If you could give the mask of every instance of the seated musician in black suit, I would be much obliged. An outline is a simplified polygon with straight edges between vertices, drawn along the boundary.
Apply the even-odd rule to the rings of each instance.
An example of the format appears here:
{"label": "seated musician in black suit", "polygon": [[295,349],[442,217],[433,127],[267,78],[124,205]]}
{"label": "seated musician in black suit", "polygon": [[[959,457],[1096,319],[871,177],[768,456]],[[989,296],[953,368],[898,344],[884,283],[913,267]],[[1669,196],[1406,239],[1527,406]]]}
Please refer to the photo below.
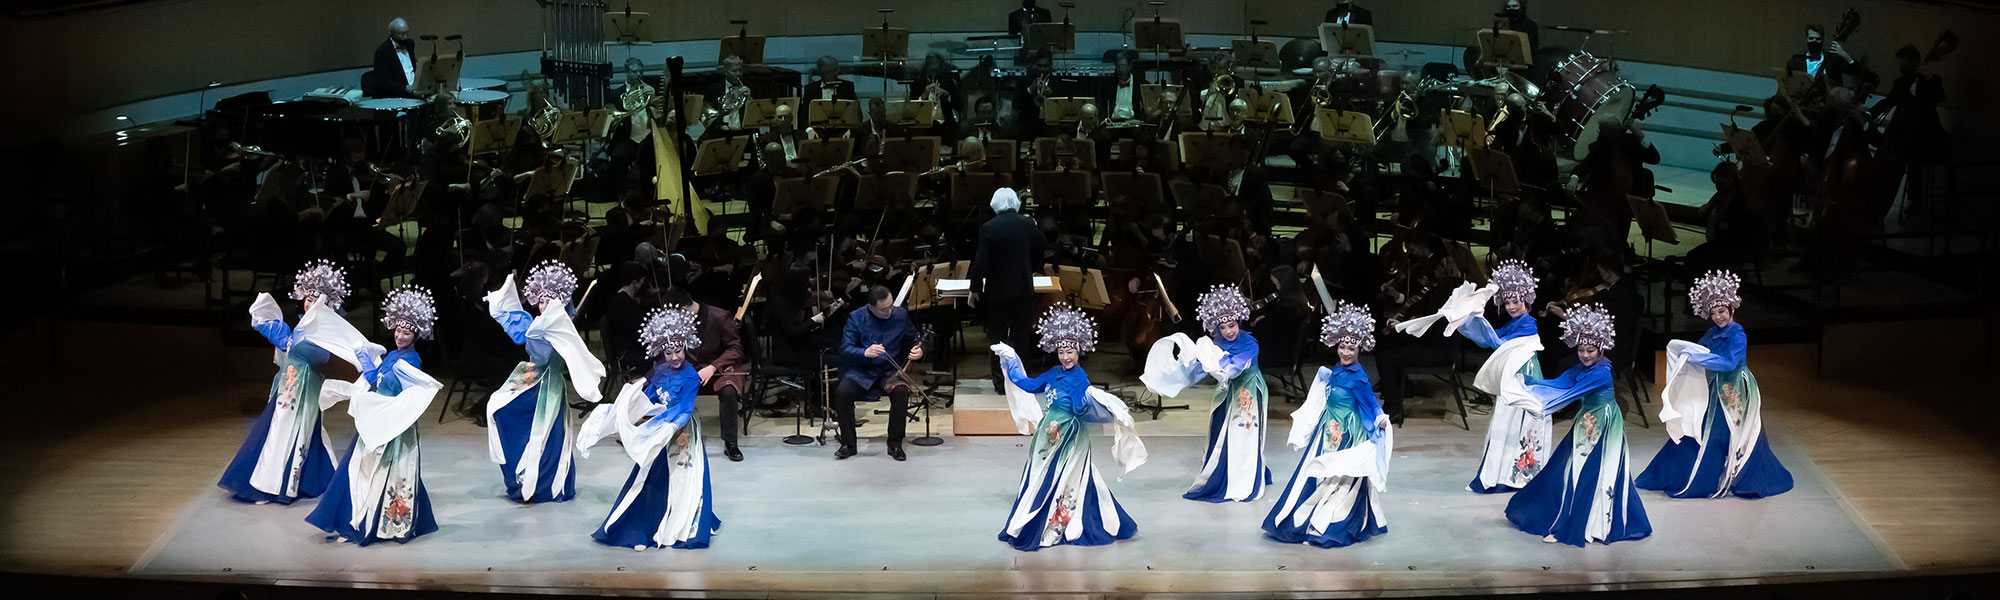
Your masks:
{"label": "seated musician in black suit", "polygon": [[831,56],[821,56],[817,61],[813,74],[813,80],[806,85],[802,101],[809,102],[813,100],[858,100],[853,83],[840,77],[838,60]]}
{"label": "seated musician in black suit", "polygon": [[1145,116],[1141,106],[1140,80],[1133,67],[1138,53],[1128,50],[1116,52],[1114,59],[1114,74],[1105,89],[1098,94],[1099,104],[1107,110],[1106,118],[1115,123],[1119,123],[1141,119]]}
{"label": "seated musician in black suit", "polygon": [[389,36],[374,50],[372,88],[362,90],[365,96],[377,98],[413,98],[416,79],[415,45],[410,35],[410,28],[404,19],[396,18],[389,22]]}
{"label": "seated musician in black suit", "polygon": [[727,56],[718,63],[717,72],[722,75],[723,80],[708,87],[704,92],[704,101],[709,113],[702,118],[705,128],[703,139],[740,132],[743,107],[752,96],[751,91],[743,79],[744,61],[738,56]]}
{"label": "seated musician in black suit", "polygon": [[1325,15],[1324,22],[1355,25],[1372,25],[1372,12],[1368,9],[1354,5],[1352,0],[1338,0],[1334,8],[1328,10]]}

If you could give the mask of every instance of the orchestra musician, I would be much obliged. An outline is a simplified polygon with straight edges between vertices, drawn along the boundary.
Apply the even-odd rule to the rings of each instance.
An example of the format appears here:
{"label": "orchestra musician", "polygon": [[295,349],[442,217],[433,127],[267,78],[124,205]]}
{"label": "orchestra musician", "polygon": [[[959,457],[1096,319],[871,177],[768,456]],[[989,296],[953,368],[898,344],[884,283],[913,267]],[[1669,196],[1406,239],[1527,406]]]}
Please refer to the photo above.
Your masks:
{"label": "orchestra musician", "polygon": [[1038,23],[1048,23],[1052,21],[1052,14],[1048,9],[1037,6],[1036,0],[1022,0],[1020,9],[1010,12],[1008,18],[1008,35],[1013,36],[1025,36],[1030,28],[1030,25]]}
{"label": "orchestra musician", "polygon": [[967,138],[982,142],[994,140],[1013,139],[1013,132],[1002,123],[997,108],[997,104],[992,97],[982,97],[974,102],[974,123],[967,132]]}
{"label": "orchestra musician", "polygon": [[1329,9],[1325,14],[1324,23],[1356,25],[1367,25],[1372,26],[1372,12],[1368,9],[1354,5],[1352,0],[1338,0],[1334,8]]}
{"label": "orchestra musician", "polygon": [[959,95],[959,76],[941,51],[927,54],[919,70],[908,87],[907,100],[935,100],[940,120],[931,131],[946,139],[954,139],[958,124],[958,112],[954,101]]}
{"label": "orchestra musician", "polygon": [[845,459],[857,454],[855,403],[874,400],[886,394],[892,403],[888,426],[887,455],[898,461],[906,460],[902,445],[908,414],[908,400],[912,390],[902,373],[909,361],[919,360],[924,356],[917,332],[905,309],[895,305],[893,293],[887,286],[876,285],[869,289],[866,305],[852,311],[847,318],[841,342],[841,378],[834,396],[834,410],[839,429],[836,459]]}
{"label": "orchestra musician", "polygon": [[782,154],[782,160],[786,162],[798,160],[798,149],[801,143],[812,138],[811,134],[799,130],[796,126],[795,112],[789,104],[778,104],[773,111],[774,124],[757,137],[758,148],[768,144],[777,144]]}
{"label": "orchestra musician", "polygon": [[812,100],[857,100],[857,97],[853,82],[840,78],[839,61],[834,56],[821,56],[817,60],[814,72],[814,79],[805,86],[803,100],[808,102]]}
{"label": "orchestra musician", "polygon": [[709,87],[704,102],[713,114],[706,119],[703,137],[708,138],[741,130],[742,107],[751,96],[751,91],[743,80],[744,60],[734,55],[723,58],[718,64],[717,72],[722,75],[723,80]]}
{"label": "orchestra musician", "polygon": [[1824,40],[1824,27],[1814,23],[1806,28],[1806,44],[1804,53],[1792,55],[1786,66],[1787,74],[1800,73],[1815,77],[1819,77],[1835,86],[1845,85],[1845,78],[1853,67],[1853,60],[1837,40],[1829,43]]}
{"label": "orchestra musician", "polygon": [[1915,46],[1905,45],[1896,52],[1900,76],[1893,81],[1886,97],[1869,110],[1870,117],[1879,123],[1886,121],[1882,153],[1902,162],[1906,170],[1905,188],[1907,205],[1912,212],[1921,212],[1926,167],[1949,162],[1952,150],[1950,136],[1943,127],[1938,112],[1938,106],[1946,98],[1941,77],[1934,73],[1922,73],[1923,56]]}
{"label": "orchestra musician", "polygon": [[1522,32],[1529,38],[1529,56],[1533,56],[1535,50],[1539,49],[1539,24],[1528,17],[1526,5],[1526,0],[1506,0],[1502,12],[1496,15],[1505,19],[1505,23],[1501,28],[1506,30]]}
{"label": "orchestra musician", "polygon": [[1139,78],[1134,68],[1137,52],[1130,50],[1122,50],[1117,52],[1114,58],[1114,72],[1109,84],[1109,90],[1099,95],[1099,104],[1110,107],[1109,120],[1115,123],[1124,123],[1140,119],[1144,115],[1140,105]]}
{"label": "orchestra musician", "polygon": [[388,36],[374,51],[372,76],[365,80],[373,85],[364,85],[364,95],[374,98],[414,98],[416,86],[416,61],[414,56],[415,44],[411,37],[409,24],[399,16],[388,23]]}

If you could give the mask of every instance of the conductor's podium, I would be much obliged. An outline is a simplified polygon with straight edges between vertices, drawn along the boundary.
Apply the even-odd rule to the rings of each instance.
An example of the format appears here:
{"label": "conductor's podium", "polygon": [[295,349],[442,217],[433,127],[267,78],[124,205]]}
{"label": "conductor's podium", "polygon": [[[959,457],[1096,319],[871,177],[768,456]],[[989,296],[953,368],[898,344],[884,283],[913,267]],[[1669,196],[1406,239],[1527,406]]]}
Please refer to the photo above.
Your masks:
{"label": "conductor's podium", "polygon": [[[953,435],[1002,435],[1011,436],[1019,434],[1008,408],[1005,396],[991,392],[989,387],[983,380],[970,385],[960,386],[954,400],[952,419]],[[973,388],[988,390],[983,392],[970,392]]]}

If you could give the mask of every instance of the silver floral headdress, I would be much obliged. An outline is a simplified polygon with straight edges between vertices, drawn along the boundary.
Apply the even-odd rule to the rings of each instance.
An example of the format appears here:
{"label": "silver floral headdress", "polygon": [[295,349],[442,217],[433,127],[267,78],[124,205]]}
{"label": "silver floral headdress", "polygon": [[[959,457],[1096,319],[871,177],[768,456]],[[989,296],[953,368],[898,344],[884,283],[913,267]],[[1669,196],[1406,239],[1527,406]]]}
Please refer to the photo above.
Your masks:
{"label": "silver floral headdress", "polygon": [[391,292],[384,302],[382,321],[384,325],[392,330],[407,328],[419,338],[428,338],[432,337],[436,316],[436,310],[432,294],[422,286],[408,285]]}
{"label": "silver floral headdress", "polygon": [[639,330],[639,338],[649,357],[656,357],[666,352],[683,350],[700,345],[695,313],[683,307],[665,306],[650,311]]}
{"label": "silver floral headdress", "polygon": [[1588,305],[1578,306],[1567,311],[1560,325],[1563,331],[1562,340],[1573,348],[1588,345],[1596,346],[1600,351],[1608,351],[1614,347],[1614,318],[1602,304],[1593,303]]}
{"label": "silver floral headdress", "polygon": [[1537,281],[1533,270],[1523,261],[1516,259],[1508,259],[1500,262],[1493,270],[1490,277],[1491,281],[1498,289],[1492,300],[1496,306],[1503,306],[1508,299],[1518,299],[1525,305],[1532,306],[1536,296]]}
{"label": "silver floral headdress", "polygon": [[1041,337],[1039,346],[1043,351],[1054,352],[1061,348],[1072,348],[1080,352],[1093,352],[1097,335],[1095,322],[1081,310],[1064,303],[1057,303],[1048,310],[1038,323],[1037,332]]}
{"label": "silver floral headdress", "polygon": [[1336,347],[1343,342],[1353,342],[1359,351],[1369,351],[1375,347],[1375,339],[1373,334],[1375,322],[1371,314],[1363,307],[1343,301],[1336,301],[1328,315],[1323,318],[1320,336],[1322,344],[1329,347]]}
{"label": "silver floral headdress", "polygon": [[302,301],[318,295],[328,308],[339,310],[349,293],[349,288],[345,278],[345,271],[326,259],[316,259],[307,263],[296,275],[294,285],[289,297]]}
{"label": "silver floral headdress", "polygon": [[527,279],[523,294],[530,305],[537,307],[550,300],[556,300],[564,305],[568,304],[577,284],[577,277],[570,268],[556,260],[546,260],[533,269]]}
{"label": "silver floral headdress", "polygon": [[1689,289],[1690,310],[1699,315],[1707,315],[1716,304],[1726,304],[1733,310],[1741,307],[1741,298],[1739,294],[1740,278],[1734,273],[1724,270],[1714,270],[1697,279]]}
{"label": "silver floral headdress", "polygon": [[1248,320],[1250,312],[1246,298],[1235,285],[1216,285],[1208,292],[1201,294],[1198,299],[1197,316],[1206,331],[1214,332],[1227,323]]}

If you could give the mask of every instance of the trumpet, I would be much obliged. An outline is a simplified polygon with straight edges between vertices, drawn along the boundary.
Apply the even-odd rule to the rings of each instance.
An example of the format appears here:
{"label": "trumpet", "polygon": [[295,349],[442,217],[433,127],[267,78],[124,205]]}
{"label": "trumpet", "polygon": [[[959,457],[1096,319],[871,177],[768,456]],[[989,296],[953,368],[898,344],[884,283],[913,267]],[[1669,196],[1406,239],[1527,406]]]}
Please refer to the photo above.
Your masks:
{"label": "trumpet", "polygon": [[922,95],[922,99],[933,104],[933,122],[943,122],[943,107],[949,99],[949,92],[942,87],[936,80],[927,84]]}
{"label": "trumpet", "polygon": [[1032,83],[1029,89],[1034,98],[1038,101],[1045,100],[1049,97],[1051,92],[1050,75],[1044,72]]}

